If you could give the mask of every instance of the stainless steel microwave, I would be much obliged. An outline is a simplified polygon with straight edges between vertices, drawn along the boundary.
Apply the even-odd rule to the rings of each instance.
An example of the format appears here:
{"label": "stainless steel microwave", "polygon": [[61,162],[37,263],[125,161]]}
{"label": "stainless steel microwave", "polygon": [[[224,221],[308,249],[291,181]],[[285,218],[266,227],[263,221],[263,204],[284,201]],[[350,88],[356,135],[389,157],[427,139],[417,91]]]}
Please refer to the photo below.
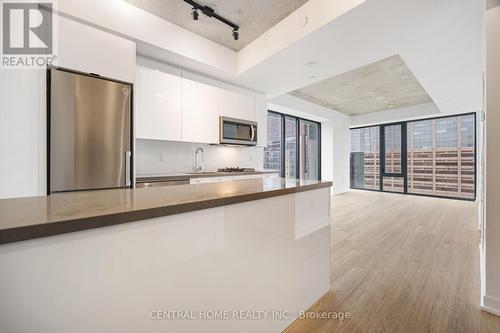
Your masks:
{"label": "stainless steel microwave", "polygon": [[245,145],[252,146],[257,145],[257,124],[256,122],[232,118],[220,116],[220,129],[219,144],[228,144]]}

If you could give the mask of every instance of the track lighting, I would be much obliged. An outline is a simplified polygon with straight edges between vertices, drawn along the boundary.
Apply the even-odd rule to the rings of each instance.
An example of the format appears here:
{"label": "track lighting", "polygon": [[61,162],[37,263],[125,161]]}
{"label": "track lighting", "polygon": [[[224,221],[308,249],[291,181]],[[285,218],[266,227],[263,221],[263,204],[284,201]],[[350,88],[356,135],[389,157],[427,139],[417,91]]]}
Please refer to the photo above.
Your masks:
{"label": "track lighting", "polygon": [[194,6],[192,9],[191,15],[193,19],[193,20],[197,21],[199,17],[199,15],[198,11]]}
{"label": "track lighting", "polygon": [[239,26],[224,18],[215,13],[215,10],[207,6],[203,6],[199,4],[192,0],[183,0],[192,6],[192,10],[191,15],[196,22],[199,18],[199,14],[198,9],[205,15],[211,18],[212,17],[225,24],[229,26],[233,29],[232,34],[234,40],[239,40]]}

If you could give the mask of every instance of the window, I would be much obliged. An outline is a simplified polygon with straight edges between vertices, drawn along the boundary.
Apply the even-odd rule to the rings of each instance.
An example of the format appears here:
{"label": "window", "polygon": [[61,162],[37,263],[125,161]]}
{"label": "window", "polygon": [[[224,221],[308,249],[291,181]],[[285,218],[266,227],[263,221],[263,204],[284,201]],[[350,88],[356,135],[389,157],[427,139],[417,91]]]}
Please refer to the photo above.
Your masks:
{"label": "window", "polygon": [[412,122],[408,123],[408,128],[410,149],[432,149],[432,120],[425,120],[423,121]]}
{"label": "window", "polygon": [[297,178],[297,122],[295,118],[288,116],[284,116],[285,124],[285,171],[285,178]]}
{"label": "window", "polygon": [[311,180],[320,180],[320,166],[321,162],[320,158],[321,128],[320,124],[316,122],[270,111],[268,114],[268,139],[267,146],[264,151],[264,168],[269,169],[280,170],[281,176],[287,178],[297,178]]}
{"label": "window", "polygon": [[[474,140],[475,126],[475,118],[473,114],[457,116],[421,121],[408,122],[408,137],[414,139],[408,143],[408,193],[421,194],[468,199],[475,199],[475,144]],[[418,142],[425,140],[424,146]],[[416,143],[415,138],[420,139]]]}
{"label": "window", "polygon": [[[475,114],[452,116],[360,128],[350,130],[350,176],[351,188],[376,190],[434,196],[474,200],[476,183]],[[381,185],[380,176],[384,177]],[[380,135],[385,136],[380,141]],[[379,155],[380,150],[383,156]]]}
{"label": "window", "polygon": [[382,127],[383,131],[383,135],[384,149],[382,154],[383,162],[381,165],[382,169],[382,188],[384,191],[391,192],[404,193],[404,176],[402,170],[402,165],[404,162],[402,148],[402,144],[403,124],[395,124],[393,125],[385,125]]}
{"label": "window", "polygon": [[281,116],[277,114],[272,113],[268,113],[267,145],[264,149],[264,168],[270,170],[281,170],[281,166],[282,134],[282,129]]}
{"label": "window", "polygon": [[380,140],[379,139],[380,131],[378,126],[358,129],[354,129],[350,131],[350,144],[351,148],[350,157],[350,179],[351,187],[353,188],[378,190],[380,186],[379,151]]}
{"label": "window", "polygon": [[319,180],[319,148],[320,144],[319,129],[319,124],[317,123],[300,119],[299,121],[300,125],[300,179],[315,180]]}
{"label": "window", "polygon": [[391,125],[389,126],[384,126],[385,160],[385,173],[401,173],[401,132],[402,130],[401,125]]}
{"label": "window", "polygon": [[435,147],[436,149],[451,148],[457,148],[457,118],[444,118],[435,120],[435,129],[434,133],[436,142]]}

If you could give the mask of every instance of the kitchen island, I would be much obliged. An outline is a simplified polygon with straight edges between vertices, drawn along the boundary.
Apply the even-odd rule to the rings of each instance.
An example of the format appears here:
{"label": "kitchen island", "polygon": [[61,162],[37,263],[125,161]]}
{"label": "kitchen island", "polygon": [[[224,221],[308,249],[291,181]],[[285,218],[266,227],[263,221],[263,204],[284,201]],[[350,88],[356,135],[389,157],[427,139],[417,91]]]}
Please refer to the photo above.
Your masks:
{"label": "kitchen island", "polygon": [[33,332],[280,332],[294,320],[299,311],[305,310],[329,290],[330,204],[330,182],[302,181],[279,179],[250,179],[229,182],[136,189],[126,189],[56,194],[51,196],[0,200],[0,296],[0,326],[7,331]]}

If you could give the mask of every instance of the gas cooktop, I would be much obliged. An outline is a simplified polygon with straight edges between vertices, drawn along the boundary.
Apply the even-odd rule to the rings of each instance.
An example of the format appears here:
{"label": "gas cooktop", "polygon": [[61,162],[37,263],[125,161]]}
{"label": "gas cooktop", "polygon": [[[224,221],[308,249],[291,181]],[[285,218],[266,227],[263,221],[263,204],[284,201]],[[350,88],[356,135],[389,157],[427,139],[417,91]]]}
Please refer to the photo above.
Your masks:
{"label": "gas cooktop", "polygon": [[255,172],[255,169],[253,168],[249,168],[231,167],[228,167],[224,168],[220,168],[219,167],[218,172],[229,173],[238,173],[251,172]]}

